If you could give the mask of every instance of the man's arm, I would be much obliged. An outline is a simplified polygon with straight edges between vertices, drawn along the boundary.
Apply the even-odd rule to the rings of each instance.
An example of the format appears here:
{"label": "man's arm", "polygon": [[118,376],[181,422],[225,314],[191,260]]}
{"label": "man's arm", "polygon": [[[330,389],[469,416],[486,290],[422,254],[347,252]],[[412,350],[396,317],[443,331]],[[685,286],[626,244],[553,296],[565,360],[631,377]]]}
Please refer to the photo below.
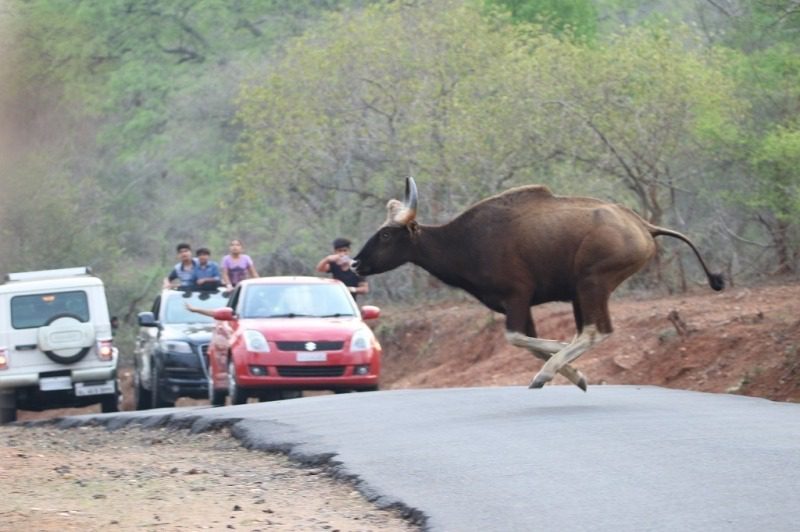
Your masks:
{"label": "man's arm", "polygon": [[173,268],[167,277],[164,279],[163,284],[163,288],[166,289],[173,287],[175,283],[174,282],[178,277],[176,270]]}
{"label": "man's arm", "polygon": [[215,309],[209,309],[193,306],[186,301],[185,306],[189,311],[200,314],[206,315],[210,317],[214,317]]}
{"label": "man's arm", "polygon": [[368,293],[369,289],[368,283],[365,279],[361,279],[358,284],[357,287],[354,287],[353,293],[360,294],[364,294]]}
{"label": "man's arm", "polygon": [[340,256],[336,254],[332,254],[334,255],[329,255],[320,260],[316,267],[316,271],[323,273],[328,273],[330,270],[330,262],[337,260]]}

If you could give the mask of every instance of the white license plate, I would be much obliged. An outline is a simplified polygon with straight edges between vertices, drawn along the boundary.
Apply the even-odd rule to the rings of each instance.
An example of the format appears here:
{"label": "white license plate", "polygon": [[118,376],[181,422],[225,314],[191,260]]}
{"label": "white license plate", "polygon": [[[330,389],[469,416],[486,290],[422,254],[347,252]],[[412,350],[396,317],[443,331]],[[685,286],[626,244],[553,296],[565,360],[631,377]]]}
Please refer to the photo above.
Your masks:
{"label": "white license plate", "polygon": [[72,382],[71,378],[68,374],[67,376],[47,377],[41,378],[39,382],[40,390],[44,391],[67,390],[72,389]]}
{"label": "white license plate", "polygon": [[296,357],[297,362],[322,362],[327,361],[327,352],[297,352]]}
{"label": "white license plate", "polygon": [[114,380],[109,380],[102,383],[85,383],[81,382],[75,383],[75,396],[87,396],[105,394],[111,394],[115,392]]}

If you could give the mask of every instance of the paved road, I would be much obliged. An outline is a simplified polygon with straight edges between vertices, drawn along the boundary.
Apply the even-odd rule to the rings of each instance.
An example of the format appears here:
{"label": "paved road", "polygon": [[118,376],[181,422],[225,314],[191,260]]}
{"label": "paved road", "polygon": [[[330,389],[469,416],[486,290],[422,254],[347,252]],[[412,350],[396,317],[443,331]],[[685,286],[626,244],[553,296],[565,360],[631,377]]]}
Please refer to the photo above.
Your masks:
{"label": "paved road", "polygon": [[66,418],[65,426],[98,419],[112,427],[134,422],[155,425],[175,424],[202,430],[210,425],[240,420],[233,426],[235,435],[250,447],[285,450],[300,461],[333,461],[341,474],[356,477],[362,490],[382,504],[398,503],[421,518],[428,530],[443,531],[727,531],[800,531],[800,404],[777,403],[748,397],[630,386],[592,386],[586,394],[571,386],[548,386],[540,391],[517,387],[386,391],[346,395],[326,395],[295,400],[219,408],[170,409]]}

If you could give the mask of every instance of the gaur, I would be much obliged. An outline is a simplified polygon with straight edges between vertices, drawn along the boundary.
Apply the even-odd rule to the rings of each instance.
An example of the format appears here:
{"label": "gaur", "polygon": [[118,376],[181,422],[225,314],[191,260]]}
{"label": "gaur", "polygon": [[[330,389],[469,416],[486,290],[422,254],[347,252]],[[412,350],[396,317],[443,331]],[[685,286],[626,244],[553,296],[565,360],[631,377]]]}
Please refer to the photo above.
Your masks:
{"label": "gaur", "polygon": [[[408,262],[418,265],[448,285],[464,289],[489,308],[506,316],[506,337],[511,344],[525,348],[546,362],[528,387],[540,388],[558,372],[585,391],[587,384],[585,376],[569,364],[613,332],[608,305],[611,293],[626,279],[644,267],[656,252],[654,237],[663,235],[680,239],[689,245],[696,255],[712,289],[721,291],[725,285],[722,275],[710,272],[694,244],[681,233],[652,225],[626,207],[592,198],[556,196],[545,186],[532,185],[514,188],[480,201],[444,225],[423,225],[416,222],[417,188],[413,178],[406,178],[405,202],[392,199],[387,204],[388,218],[357,254],[353,266],[360,275],[367,276],[388,271]],[[550,301],[567,301],[572,303],[578,335],[569,343],[537,338],[530,307]]]}

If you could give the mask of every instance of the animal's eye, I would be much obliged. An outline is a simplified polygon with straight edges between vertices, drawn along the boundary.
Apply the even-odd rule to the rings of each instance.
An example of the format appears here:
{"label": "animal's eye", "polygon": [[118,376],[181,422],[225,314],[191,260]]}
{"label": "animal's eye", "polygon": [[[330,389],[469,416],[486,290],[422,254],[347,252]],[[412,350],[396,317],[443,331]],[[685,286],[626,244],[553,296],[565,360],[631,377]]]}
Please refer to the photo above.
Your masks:
{"label": "animal's eye", "polygon": [[380,238],[383,240],[388,240],[391,236],[390,232],[388,231],[382,231],[380,234]]}

